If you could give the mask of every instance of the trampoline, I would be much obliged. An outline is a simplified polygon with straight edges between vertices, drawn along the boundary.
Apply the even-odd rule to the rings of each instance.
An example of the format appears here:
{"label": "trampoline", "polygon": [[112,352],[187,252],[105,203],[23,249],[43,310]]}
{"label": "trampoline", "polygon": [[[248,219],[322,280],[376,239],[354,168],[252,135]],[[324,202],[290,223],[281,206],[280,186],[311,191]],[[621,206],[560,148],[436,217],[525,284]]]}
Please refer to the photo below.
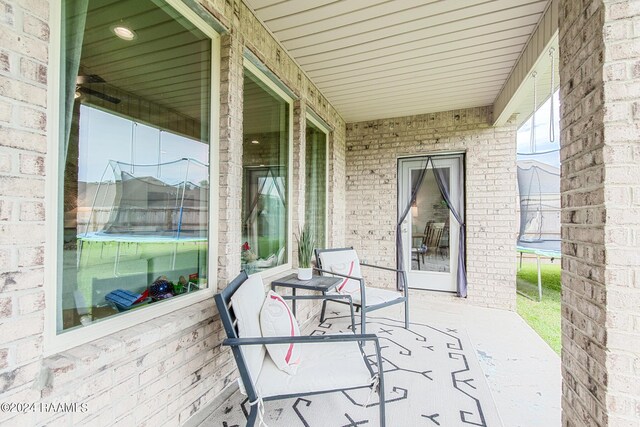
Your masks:
{"label": "trampoline", "polygon": [[537,264],[537,271],[538,299],[542,301],[541,256],[553,259],[561,257],[560,214],[560,173],[559,168],[544,161],[549,158],[550,152],[521,155],[524,160],[518,161],[517,174],[520,204],[520,227],[517,244],[517,250],[520,255],[520,269],[522,265],[523,254],[532,254],[536,256]]}
{"label": "trampoline", "polygon": [[[77,235],[78,249],[77,266],[83,262],[91,267],[91,250],[96,247],[101,251],[112,251],[115,244],[115,256],[104,257],[113,260],[113,278],[128,275],[120,271],[122,249],[132,252],[130,244],[134,246],[136,255],[151,244],[174,245],[172,249],[157,249],[146,261],[157,266],[147,270],[148,278],[140,280],[140,284],[154,279],[150,276],[175,272],[199,271],[206,263],[202,259],[208,238],[209,202],[208,165],[191,158],[183,158],[172,162],[143,165],[110,160],[100,181],[86,186],[82,195],[85,201],[92,200],[90,209],[82,221],[84,230]],[[189,244],[180,264],[188,264],[188,269],[183,265],[177,266],[179,245]]]}

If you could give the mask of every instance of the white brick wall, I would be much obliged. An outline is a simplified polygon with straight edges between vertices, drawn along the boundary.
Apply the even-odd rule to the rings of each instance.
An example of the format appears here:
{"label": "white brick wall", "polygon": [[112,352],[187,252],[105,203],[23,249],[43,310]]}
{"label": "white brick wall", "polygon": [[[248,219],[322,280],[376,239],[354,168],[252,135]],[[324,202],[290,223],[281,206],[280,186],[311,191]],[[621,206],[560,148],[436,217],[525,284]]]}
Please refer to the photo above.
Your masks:
{"label": "white brick wall", "polygon": [[640,2],[591,0],[583,2],[562,1],[560,21],[562,163],[563,307],[562,311],[563,353],[563,425],[568,426],[639,426],[640,390],[640,367],[637,362],[640,351],[640,318],[637,313],[640,302],[640,260],[638,249],[640,230],[640,175],[637,171],[640,164],[640,118],[638,112],[640,87]]}
{"label": "white brick wall", "polygon": [[640,407],[640,376],[640,317],[640,250],[640,175],[637,171],[640,161],[640,1],[605,1],[604,50],[604,97],[606,101],[604,112],[604,145],[602,154],[605,165],[605,179],[604,200],[607,220],[604,230],[604,240],[606,247],[606,269],[605,273],[607,314],[605,326],[607,348],[606,373],[602,370],[595,371],[599,382],[606,381],[608,386],[606,404],[610,425],[631,425],[640,426],[638,411]]}
{"label": "white brick wall", "polygon": [[[44,294],[53,290],[44,288],[44,215],[58,215],[44,206],[44,185],[46,180],[59,180],[56,175],[45,170],[47,152],[47,96],[48,66],[49,34],[49,3],[44,0],[0,0],[0,402],[85,402],[89,411],[75,414],[37,413],[22,415],[0,412],[0,425],[144,425],[153,426],[182,424],[201,408],[213,400],[235,376],[235,364],[228,349],[222,349],[220,343],[224,335],[212,301],[207,301],[47,358],[43,358]],[[330,234],[333,241],[342,242],[344,234],[344,121],[240,0],[202,0],[202,4],[221,22],[232,30],[221,41],[220,142],[219,254],[217,287],[222,288],[239,272],[241,235],[239,219],[242,175],[242,123],[243,51],[248,48],[300,97],[295,123],[304,126],[303,106],[308,105],[337,131],[332,133],[331,182],[336,185],[331,194],[334,207],[330,211]],[[300,304],[297,316],[303,321],[312,317],[316,308],[311,304]],[[298,132],[293,151],[303,149],[303,132]],[[304,189],[295,184],[298,189],[294,202],[304,201]]]}
{"label": "white brick wall", "polygon": [[[397,158],[401,156],[456,151],[466,151],[466,177],[468,301],[475,304],[513,310],[515,306],[516,245],[516,201],[515,130],[512,126],[503,128],[492,128],[490,124],[492,115],[490,106],[423,115],[347,124],[347,182],[346,205],[347,230],[346,244],[354,246],[359,252],[360,257],[370,262],[390,266],[395,265],[395,235],[397,212]],[[394,286],[395,276],[383,273],[372,273],[366,278],[386,286]]]}
{"label": "white brick wall", "polygon": [[[15,2],[0,2],[0,300],[0,395],[35,396],[28,387],[40,370],[44,316],[43,266],[44,218],[44,153],[46,149],[46,91],[48,36],[48,25],[39,18],[46,19],[48,14],[48,2],[41,2],[41,7],[28,11]],[[3,419],[7,414],[0,414]]]}

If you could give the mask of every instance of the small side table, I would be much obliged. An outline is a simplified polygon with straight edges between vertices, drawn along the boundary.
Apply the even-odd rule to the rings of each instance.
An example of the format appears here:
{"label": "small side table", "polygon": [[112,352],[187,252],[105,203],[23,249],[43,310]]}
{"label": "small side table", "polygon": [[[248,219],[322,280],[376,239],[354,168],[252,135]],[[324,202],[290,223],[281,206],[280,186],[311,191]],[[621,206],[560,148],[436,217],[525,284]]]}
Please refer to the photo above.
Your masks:
{"label": "small side table", "polygon": [[[292,289],[292,295],[295,296],[297,289],[301,289],[315,291],[323,293],[326,293],[336,288],[336,287],[343,279],[339,277],[318,276],[314,275],[312,279],[304,281],[298,279],[296,273],[291,274],[271,282],[271,289],[275,291],[275,287],[287,287]],[[292,311],[295,316],[296,313],[296,300],[292,299]]]}

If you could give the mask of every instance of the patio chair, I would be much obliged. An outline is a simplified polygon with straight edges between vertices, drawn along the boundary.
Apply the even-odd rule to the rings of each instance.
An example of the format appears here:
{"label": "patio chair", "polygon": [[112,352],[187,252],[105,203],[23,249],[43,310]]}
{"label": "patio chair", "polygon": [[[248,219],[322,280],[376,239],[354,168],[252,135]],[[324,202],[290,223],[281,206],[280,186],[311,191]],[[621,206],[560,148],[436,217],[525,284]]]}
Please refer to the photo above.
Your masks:
{"label": "patio chair", "polygon": [[448,223],[443,227],[443,232],[439,240],[437,251],[444,260],[445,258],[445,253],[448,257],[449,251],[449,227]]}
{"label": "patio chair", "polygon": [[433,222],[435,223],[431,223],[426,233],[426,243],[428,249],[432,249],[437,255],[440,245],[440,241],[443,235],[444,230],[445,226],[445,222],[441,222],[437,223]]}
{"label": "patio chair", "polygon": [[428,249],[427,243],[428,231],[433,221],[427,221],[424,230],[422,234],[416,234],[414,238],[420,238],[419,246],[413,247],[411,253],[412,257],[411,261],[417,261],[417,269],[421,271],[421,260],[423,264],[425,261],[425,255]]}
{"label": "patio chair", "polygon": [[[263,337],[260,324],[260,312],[266,297],[265,288],[259,273],[249,276],[243,271],[221,292],[214,297],[227,338],[221,344],[231,347],[239,372],[241,389],[248,397],[250,408],[246,426],[254,426],[258,417],[263,415],[263,401],[274,400],[370,387],[377,390],[380,397],[380,425],[385,426],[384,380],[379,340],[375,334],[357,334]],[[275,344],[300,344],[301,356],[296,373],[292,375],[278,368],[264,346]],[[303,299],[326,299],[350,301],[350,297],[343,295],[305,295],[301,296],[282,296],[286,300]],[[377,372],[374,371],[361,346],[366,342],[373,342],[376,353]],[[354,330],[353,306],[351,304],[351,320]]]}
{"label": "patio chair", "polygon": [[[324,275],[329,275],[341,277],[345,279],[338,287],[336,292],[331,292],[326,295],[347,294],[353,297],[353,304],[361,313],[361,332],[366,334],[366,313],[396,304],[404,303],[405,309],[405,328],[409,329],[409,305],[406,271],[364,263],[359,261],[356,251],[352,248],[339,248],[335,249],[315,249],[317,271]],[[360,267],[372,268],[394,272],[403,276],[405,285],[403,292],[366,286],[360,272]],[[327,300],[324,300],[321,315],[321,322],[324,322]],[[344,301],[337,300],[336,302],[345,304]]]}

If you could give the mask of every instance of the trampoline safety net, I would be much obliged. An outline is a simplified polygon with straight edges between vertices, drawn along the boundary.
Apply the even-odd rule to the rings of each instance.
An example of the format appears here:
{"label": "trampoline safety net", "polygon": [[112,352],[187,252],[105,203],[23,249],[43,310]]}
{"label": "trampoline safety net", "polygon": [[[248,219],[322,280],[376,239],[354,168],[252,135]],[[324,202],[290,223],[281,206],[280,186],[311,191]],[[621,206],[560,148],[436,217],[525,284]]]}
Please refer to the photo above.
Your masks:
{"label": "trampoline safety net", "polygon": [[560,257],[560,172],[558,167],[541,161],[541,156],[533,154],[526,156],[525,160],[518,160],[517,174],[520,204],[520,226],[517,245],[519,251],[554,257]]}
{"label": "trampoline safety net", "polygon": [[206,239],[207,235],[206,227],[208,212],[208,171],[207,166],[193,159],[182,159],[172,162],[154,165],[133,165],[121,162],[111,161],[108,166],[112,179],[103,180],[96,189],[85,230],[80,237],[86,239],[98,239],[111,240],[120,238],[129,241],[152,239]]}
{"label": "trampoline safety net", "polygon": [[[90,307],[93,318],[100,317],[114,292],[128,292],[134,295],[142,295],[146,291],[151,292],[149,300],[155,298],[153,284],[159,280],[166,280],[173,291],[171,295],[196,290],[206,284],[207,246],[209,215],[209,195],[208,166],[194,159],[184,158],[170,162],[150,165],[139,165],[110,160],[100,182],[82,183],[79,189],[80,206],[91,207],[77,212],[78,228],[77,276],[72,288],[77,307]],[[165,292],[156,299],[169,296],[169,292]]]}

